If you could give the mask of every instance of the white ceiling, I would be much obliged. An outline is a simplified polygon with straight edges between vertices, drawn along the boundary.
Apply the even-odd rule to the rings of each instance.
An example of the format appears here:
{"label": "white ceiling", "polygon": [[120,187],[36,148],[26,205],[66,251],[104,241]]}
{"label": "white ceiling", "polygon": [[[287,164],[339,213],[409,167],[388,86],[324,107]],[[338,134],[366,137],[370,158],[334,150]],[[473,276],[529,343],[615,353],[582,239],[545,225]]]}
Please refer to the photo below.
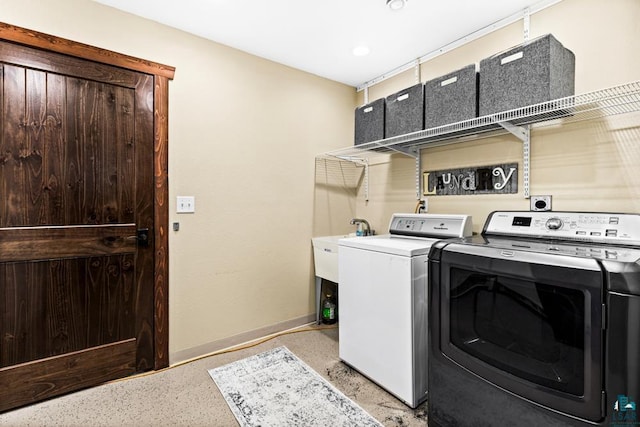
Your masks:
{"label": "white ceiling", "polygon": [[[100,3],[215,41],[270,60],[353,86],[358,86],[494,23],[520,12],[527,7],[551,2],[535,0],[408,0],[404,10],[392,11],[386,5],[386,0],[158,0],[94,0]],[[360,57],[353,55],[352,49],[360,45],[367,45],[371,53]]]}

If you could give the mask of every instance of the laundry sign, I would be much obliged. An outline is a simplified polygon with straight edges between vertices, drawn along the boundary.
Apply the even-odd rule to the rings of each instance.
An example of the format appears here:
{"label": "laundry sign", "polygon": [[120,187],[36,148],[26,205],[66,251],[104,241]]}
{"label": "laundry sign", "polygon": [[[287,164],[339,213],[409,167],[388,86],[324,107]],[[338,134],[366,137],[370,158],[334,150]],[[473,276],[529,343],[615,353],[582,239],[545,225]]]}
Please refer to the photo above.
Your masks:
{"label": "laundry sign", "polygon": [[518,189],[517,186],[518,176],[517,163],[455,169],[439,171],[427,171],[423,172],[423,193],[425,196],[436,195],[460,195],[506,193],[517,193]]}

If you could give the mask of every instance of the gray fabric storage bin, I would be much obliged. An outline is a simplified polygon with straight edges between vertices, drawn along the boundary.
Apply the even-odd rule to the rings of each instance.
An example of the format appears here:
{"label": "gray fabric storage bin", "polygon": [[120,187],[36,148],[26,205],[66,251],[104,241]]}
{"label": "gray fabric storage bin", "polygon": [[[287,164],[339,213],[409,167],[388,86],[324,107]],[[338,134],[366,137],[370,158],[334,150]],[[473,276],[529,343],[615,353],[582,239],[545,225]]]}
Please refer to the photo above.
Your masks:
{"label": "gray fabric storage bin", "polygon": [[548,34],[486,59],[480,61],[479,107],[479,115],[482,116],[574,95],[575,89],[575,56],[550,34]]}
{"label": "gray fabric storage bin", "polygon": [[427,129],[478,117],[478,76],[475,63],[442,76],[425,82],[425,112],[424,127]]}
{"label": "gray fabric storage bin", "polygon": [[373,141],[384,139],[385,135],[384,129],[385,123],[385,99],[381,98],[363,106],[356,108],[355,113],[355,133],[354,144],[358,145]]}
{"label": "gray fabric storage bin", "polygon": [[395,136],[411,133],[424,129],[424,85],[420,83],[386,97],[385,120],[385,137],[388,138]]}

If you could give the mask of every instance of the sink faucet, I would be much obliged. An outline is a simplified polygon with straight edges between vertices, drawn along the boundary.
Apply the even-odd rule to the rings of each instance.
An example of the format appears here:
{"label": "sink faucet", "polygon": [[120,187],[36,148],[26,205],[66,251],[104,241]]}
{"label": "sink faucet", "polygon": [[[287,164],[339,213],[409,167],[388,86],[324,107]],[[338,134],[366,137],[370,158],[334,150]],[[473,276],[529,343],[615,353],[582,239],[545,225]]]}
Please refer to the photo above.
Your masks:
{"label": "sink faucet", "polygon": [[350,222],[350,224],[354,225],[355,224],[363,224],[364,226],[363,235],[366,236],[371,235],[371,229],[369,224],[367,220],[358,218],[352,218]]}

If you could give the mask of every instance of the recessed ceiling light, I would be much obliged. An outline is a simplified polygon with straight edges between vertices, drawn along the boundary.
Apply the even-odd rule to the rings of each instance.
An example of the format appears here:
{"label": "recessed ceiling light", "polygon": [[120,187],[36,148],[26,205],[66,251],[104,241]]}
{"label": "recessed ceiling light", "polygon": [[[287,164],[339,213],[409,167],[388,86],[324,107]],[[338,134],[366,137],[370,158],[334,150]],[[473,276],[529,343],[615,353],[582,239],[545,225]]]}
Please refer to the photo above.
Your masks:
{"label": "recessed ceiling light", "polygon": [[369,54],[370,53],[370,49],[366,46],[364,45],[360,45],[353,48],[352,52],[354,56],[365,56]]}
{"label": "recessed ceiling light", "polygon": [[407,0],[387,0],[386,3],[389,7],[392,10],[396,11],[402,9],[405,5]]}

